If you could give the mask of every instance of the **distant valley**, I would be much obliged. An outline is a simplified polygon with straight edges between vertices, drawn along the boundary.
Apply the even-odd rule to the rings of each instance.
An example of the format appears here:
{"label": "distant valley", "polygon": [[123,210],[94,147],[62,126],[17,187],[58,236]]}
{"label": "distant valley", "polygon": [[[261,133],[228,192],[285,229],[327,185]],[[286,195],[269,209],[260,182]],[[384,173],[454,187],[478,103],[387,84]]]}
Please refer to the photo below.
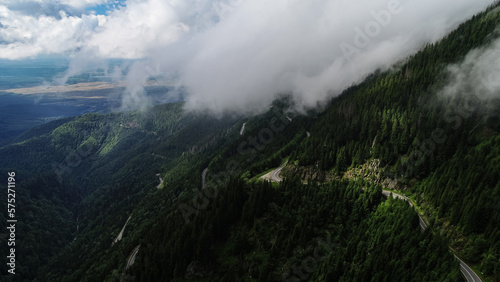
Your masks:
{"label": "distant valley", "polygon": [[[6,61],[0,61],[0,70],[3,74],[0,78],[0,145],[4,145],[23,132],[37,125],[62,118],[82,115],[88,113],[108,113],[118,110],[122,105],[122,95],[126,86],[124,82],[112,82],[102,73],[90,73],[70,78],[72,84],[58,85],[55,81],[67,68],[67,62],[61,60],[47,59],[41,60],[24,61],[16,64]],[[152,105],[163,103],[177,102],[182,100],[181,95],[172,87],[152,81],[145,86],[146,94]]]}

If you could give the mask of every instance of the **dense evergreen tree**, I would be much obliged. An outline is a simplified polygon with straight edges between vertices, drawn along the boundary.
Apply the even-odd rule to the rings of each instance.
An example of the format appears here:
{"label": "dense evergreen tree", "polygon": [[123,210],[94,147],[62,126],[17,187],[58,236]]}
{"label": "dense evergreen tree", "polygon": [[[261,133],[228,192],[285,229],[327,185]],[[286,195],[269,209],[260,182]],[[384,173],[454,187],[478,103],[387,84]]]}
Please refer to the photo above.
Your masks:
{"label": "dense evergreen tree", "polygon": [[[219,119],[200,114],[184,114],[181,104],[161,105],[148,110],[105,115],[91,114],[45,124],[22,135],[9,145],[0,148],[0,171],[15,171],[19,176],[23,222],[19,226],[19,255],[30,256],[21,263],[15,281],[113,281],[131,278],[141,281],[194,280],[234,281],[239,280],[316,280],[323,281],[384,280],[447,281],[459,279],[458,265],[448,250],[448,241],[467,261],[479,264],[481,270],[495,281],[500,280],[499,180],[500,158],[500,117],[498,100],[491,100],[487,106],[465,92],[449,98],[434,95],[449,81],[446,65],[460,62],[470,50],[488,45],[496,36],[500,15],[496,5],[463,24],[441,41],[427,46],[406,61],[388,71],[374,73],[361,83],[349,88],[323,108],[301,115],[291,112],[294,101],[284,98],[275,102],[267,112],[251,117],[225,116]],[[431,220],[434,226],[420,233],[415,211],[402,201],[381,199],[381,186],[360,180],[341,180],[345,172],[372,159],[381,160],[381,177],[395,179],[413,195]],[[286,162],[299,171],[279,184],[258,182],[259,175]],[[134,265],[126,265],[133,250],[138,250]],[[113,243],[126,221],[123,238]],[[207,171],[205,185],[201,184],[203,171]],[[158,190],[158,172],[163,181]],[[244,122],[245,132],[239,135]],[[6,218],[3,210],[0,219]]]}

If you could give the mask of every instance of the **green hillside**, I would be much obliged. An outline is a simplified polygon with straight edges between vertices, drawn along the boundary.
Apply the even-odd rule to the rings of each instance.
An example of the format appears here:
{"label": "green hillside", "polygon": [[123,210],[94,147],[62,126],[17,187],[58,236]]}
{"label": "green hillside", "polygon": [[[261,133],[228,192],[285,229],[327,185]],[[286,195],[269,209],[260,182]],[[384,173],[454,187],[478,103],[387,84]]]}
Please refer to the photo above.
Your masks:
{"label": "green hillside", "polygon": [[[488,281],[500,281],[500,110],[500,100],[480,100],[472,92],[462,91],[450,98],[438,94],[450,80],[449,64],[459,64],[472,49],[489,47],[499,34],[500,11],[497,4],[463,24],[439,42],[426,46],[416,54],[387,71],[373,73],[361,83],[351,87],[322,107],[305,113],[296,113],[293,99],[287,96],[274,102],[268,111],[251,117],[230,115],[220,117],[184,112],[182,103],[162,105],[142,111],[107,114],[91,114],[49,123],[27,132],[8,145],[0,148],[0,171],[16,171],[18,186],[18,276],[5,276],[6,281],[383,281],[459,281],[463,279],[450,247]],[[382,197],[382,189],[395,189],[411,198],[417,206],[413,209],[405,201]],[[259,175],[283,165],[280,184],[259,180]],[[430,227],[421,231],[417,213],[421,212]],[[7,253],[6,244],[1,244],[0,251]],[[0,221],[6,222],[6,214],[2,211]]]}

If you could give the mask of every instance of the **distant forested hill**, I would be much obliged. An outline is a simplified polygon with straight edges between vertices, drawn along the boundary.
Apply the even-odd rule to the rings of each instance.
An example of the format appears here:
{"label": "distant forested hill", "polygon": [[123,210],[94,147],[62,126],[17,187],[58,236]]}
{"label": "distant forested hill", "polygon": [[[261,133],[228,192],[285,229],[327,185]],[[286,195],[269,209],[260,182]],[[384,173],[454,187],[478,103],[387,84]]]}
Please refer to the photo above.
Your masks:
{"label": "distant forested hill", "polygon": [[[17,138],[16,142],[0,149],[0,166],[3,171],[16,171],[19,187],[17,195],[19,221],[18,228],[19,255],[20,261],[17,271],[22,274],[14,278],[20,281],[35,278],[39,267],[46,264],[63,250],[85,246],[86,252],[77,251],[83,255],[96,255],[112,242],[112,234],[116,236],[129,215],[145,196],[157,190],[156,186],[160,183],[158,172],[162,176],[173,167],[178,167],[183,175],[188,174],[197,175],[203,161],[198,155],[210,155],[212,150],[225,142],[224,137],[227,130],[238,131],[233,127],[237,120],[230,118],[221,120],[201,115],[186,115],[182,113],[182,104],[166,104],[144,112],[109,114],[89,114],[39,126]],[[184,184],[196,188],[197,182],[184,178]],[[6,243],[0,247],[6,252]],[[181,176],[172,171],[173,177]],[[88,244],[91,240],[94,251]],[[79,261],[73,257],[72,262]]]}

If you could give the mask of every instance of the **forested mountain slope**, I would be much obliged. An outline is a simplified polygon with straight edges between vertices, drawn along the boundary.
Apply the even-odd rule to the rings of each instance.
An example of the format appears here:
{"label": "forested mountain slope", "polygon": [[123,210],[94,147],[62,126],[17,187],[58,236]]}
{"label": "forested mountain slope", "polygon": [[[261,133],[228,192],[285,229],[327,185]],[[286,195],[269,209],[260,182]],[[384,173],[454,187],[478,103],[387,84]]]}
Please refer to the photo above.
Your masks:
{"label": "forested mountain slope", "polygon": [[[387,71],[375,73],[358,85],[352,87],[320,109],[314,109],[306,114],[294,112],[294,101],[286,97],[276,102],[264,113],[250,117],[227,116],[220,118],[182,112],[182,104],[163,105],[147,111],[101,115],[92,114],[47,124],[26,133],[13,143],[0,149],[2,171],[15,170],[26,193],[20,193],[19,256],[27,259],[20,260],[18,281],[33,279],[37,281],[241,281],[386,281],[452,281],[461,279],[458,263],[448,249],[449,244],[468,262],[476,263],[487,279],[500,282],[499,209],[499,157],[500,107],[498,99],[482,100],[468,91],[459,91],[452,97],[439,94],[452,78],[447,66],[460,63],[472,49],[488,48],[498,36],[500,14],[498,4],[463,24],[441,41],[425,47],[412,57]],[[416,199],[432,225],[422,233],[415,211],[402,201],[383,198],[380,192],[386,178]],[[345,172],[373,160],[381,160],[377,177],[354,180],[345,178]],[[273,184],[259,181],[258,176],[286,162],[284,182]],[[114,240],[129,217],[121,241]],[[159,183],[158,172],[163,181],[160,189],[155,188]]]}
{"label": "forested mountain slope", "polygon": [[[36,128],[19,137],[14,143],[0,149],[2,171],[15,171],[22,190],[18,194],[18,216],[23,219],[18,223],[19,256],[25,258],[18,265],[21,281],[35,278],[38,267],[44,265],[55,255],[65,248],[83,247],[86,251],[81,253],[97,255],[90,251],[89,243],[101,250],[108,248],[112,241],[111,236],[116,236],[129,215],[145,196],[155,190],[160,181],[158,175],[176,166],[187,173],[197,174],[201,166],[196,156],[211,156],[211,151],[225,143],[224,136],[239,129],[236,119],[229,117],[221,120],[203,115],[184,115],[181,104],[170,104],[155,107],[147,112],[121,113],[107,115],[95,114],[53,122]],[[4,243],[0,248],[7,248]]]}

